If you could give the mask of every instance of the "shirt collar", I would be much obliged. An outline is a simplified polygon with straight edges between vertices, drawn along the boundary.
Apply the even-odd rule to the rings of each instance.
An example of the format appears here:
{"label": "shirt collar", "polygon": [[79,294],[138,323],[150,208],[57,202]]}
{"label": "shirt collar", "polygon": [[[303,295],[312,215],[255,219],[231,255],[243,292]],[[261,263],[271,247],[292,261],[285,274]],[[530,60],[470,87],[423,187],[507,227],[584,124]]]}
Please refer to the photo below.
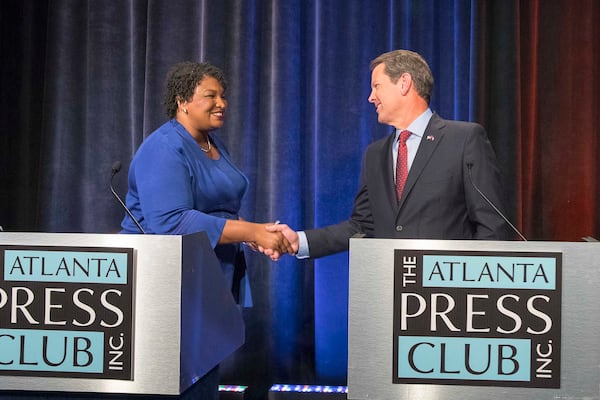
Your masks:
{"label": "shirt collar", "polygon": [[[429,107],[424,112],[411,123],[406,129],[412,133],[420,138],[422,138],[431,118],[433,113]],[[396,129],[395,137],[395,141],[398,141],[401,130]]]}

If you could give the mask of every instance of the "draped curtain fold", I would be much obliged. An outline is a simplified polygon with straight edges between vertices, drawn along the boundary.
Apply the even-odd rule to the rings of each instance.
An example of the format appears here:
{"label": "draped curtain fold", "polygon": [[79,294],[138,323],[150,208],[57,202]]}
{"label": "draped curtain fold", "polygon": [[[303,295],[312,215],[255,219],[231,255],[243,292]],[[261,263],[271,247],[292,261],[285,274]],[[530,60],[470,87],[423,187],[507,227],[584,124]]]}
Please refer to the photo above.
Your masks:
{"label": "draped curtain fold", "polygon": [[597,236],[600,232],[600,214],[597,204],[599,192],[598,177],[598,128],[600,120],[600,89],[598,27],[600,4],[592,0],[582,0],[577,2],[561,1],[550,2],[536,1],[522,1],[520,7],[518,69],[517,81],[519,121],[517,162],[520,167],[519,179],[515,183],[519,188],[518,210],[523,229],[531,239],[575,241],[584,236]]}
{"label": "draped curtain fold", "polygon": [[[0,224],[5,230],[24,231],[117,233],[123,212],[108,190],[112,163],[119,159],[125,167],[114,181],[117,192],[125,195],[127,166],[140,142],[166,119],[162,106],[163,79],[171,64],[185,60],[208,61],[223,68],[228,78],[229,108],[225,127],[215,133],[225,140],[233,157],[252,182],[241,213],[246,219],[262,222],[280,220],[297,229],[319,227],[348,218],[358,183],[362,153],[368,144],[390,133],[390,128],[378,124],[373,106],[366,101],[370,92],[369,61],[383,52],[404,47],[421,53],[430,63],[436,81],[431,107],[443,117],[475,121],[485,125],[497,154],[506,189],[509,216],[529,239],[568,240],[600,235],[600,217],[597,208],[599,163],[597,159],[600,94],[598,48],[600,5],[593,0],[429,1],[391,0],[281,0],[123,1],[21,0],[0,3],[1,94],[0,145]],[[222,365],[223,381],[265,387],[274,382],[345,384],[347,352],[348,253],[310,262],[288,257],[274,264],[259,254],[251,253],[249,275],[254,288],[255,307],[244,311],[247,328],[246,344]]]}

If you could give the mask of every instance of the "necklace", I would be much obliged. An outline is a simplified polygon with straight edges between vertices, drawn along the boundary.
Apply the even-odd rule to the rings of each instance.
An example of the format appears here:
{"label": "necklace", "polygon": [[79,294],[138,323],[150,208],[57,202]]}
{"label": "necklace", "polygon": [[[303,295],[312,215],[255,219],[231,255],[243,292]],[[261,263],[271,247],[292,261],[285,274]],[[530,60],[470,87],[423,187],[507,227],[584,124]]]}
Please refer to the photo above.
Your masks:
{"label": "necklace", "polygon": [[207,139],[208,147],[207,149],[203,148],[201,144],[199,144],[200,147],[203,152],[207,153],[211,151],[211,144],[210,139],[207,135]]}

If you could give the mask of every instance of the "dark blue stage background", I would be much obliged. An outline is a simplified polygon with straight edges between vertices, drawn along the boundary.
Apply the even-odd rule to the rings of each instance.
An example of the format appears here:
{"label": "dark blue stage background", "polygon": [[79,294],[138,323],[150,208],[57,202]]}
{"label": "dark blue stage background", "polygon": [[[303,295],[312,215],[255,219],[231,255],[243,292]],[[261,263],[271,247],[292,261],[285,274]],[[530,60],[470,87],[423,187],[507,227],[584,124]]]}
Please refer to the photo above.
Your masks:
{"label": "dark blue stage background", "polygon": [[[544,213],[555,190],[545,185],[548,161],[530,145],[543,127],[545,136],[556,123],[552,115],[525,112],[539,109],[556,94],[549,89],[541,95],[534,84],[555,60],[553,46],[569,50],[572,57],[590,57],[572,62],[589,78],[586,93],[594,95],[593,110],[576,122],[580,128],[598,127],[598,64],[597,31],[590,22],[599,19],[599,7],[592,0],[571,2],[452,0],[201,0],[195,1],[143,0],[17,0],[3,1],[0,7],[2,108],[0,161],[3,172],[0,182],[0,224],[8,231],[117,233],[123,213],[108,188],[113,161],[120,160],[125,167],[115,179],[117,191],[125,195],[128,162],[144,138],[167,119],[161,105],[164,74],[172,64],[183,60],[208,61],[224,68],[229,80],[229,107],[225,128],[215,133],[225,140],[234,159],[252,182],[242,213],[247,220],[264,222],[278,219],[296,229],[319,227],[348,218],[359,178],[361,154],[369,143],[391,132],[389,127],[378,125],[374,107],[366,101],[370,91],[369,61],[381,53],[400,47],[417,51],[429,61],[436,80],[431,107],[443,117],[481,122],[487,129],[501,164],[511,218],[532,238],[571,240],[598,233],[599,217],[593,206],[576,208],[585,212],[579,226],[558,235]],[[348,273],[347,252],[312,262],[287,257],[276,264],[257,254],[249,254],[255,307],[244,312],[247,328],[246,344],[221,367],[223,383],[248,385],[264,389],[273,383],[346,384]],[[544,34],[561,28],[550,27],[568,14],[571,38],[544,44]],[[596,173],[583,177],[591,205],[598,191]],[[560,65],[544,76],[543,83],[560,76]],[[594,139],[588,151],[596,152],[598,142]],[[568,105],[580,110],[583,100]],[[542,61],[532,49],[541,49]],[[580,86],[573,87],[572,99]]]}

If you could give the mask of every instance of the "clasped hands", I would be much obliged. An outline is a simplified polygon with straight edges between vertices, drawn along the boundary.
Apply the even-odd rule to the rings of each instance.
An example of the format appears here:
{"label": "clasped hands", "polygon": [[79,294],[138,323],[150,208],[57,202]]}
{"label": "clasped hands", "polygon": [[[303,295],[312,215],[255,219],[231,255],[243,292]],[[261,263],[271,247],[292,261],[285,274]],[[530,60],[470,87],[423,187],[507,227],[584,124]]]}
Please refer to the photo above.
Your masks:
{"label": "clasped hands", "polygon": [[278,223],[270,223],[260,224],[264,227],[264,231],[259,230],[256,234],[256,241],[251,243],[245,241],[245,244],[254,250],[262,253],[271,258],[271,260],[276,261],[286,254],[294,255],[298,252],[299,244],[298,234],[286,224],[282,224]]}

